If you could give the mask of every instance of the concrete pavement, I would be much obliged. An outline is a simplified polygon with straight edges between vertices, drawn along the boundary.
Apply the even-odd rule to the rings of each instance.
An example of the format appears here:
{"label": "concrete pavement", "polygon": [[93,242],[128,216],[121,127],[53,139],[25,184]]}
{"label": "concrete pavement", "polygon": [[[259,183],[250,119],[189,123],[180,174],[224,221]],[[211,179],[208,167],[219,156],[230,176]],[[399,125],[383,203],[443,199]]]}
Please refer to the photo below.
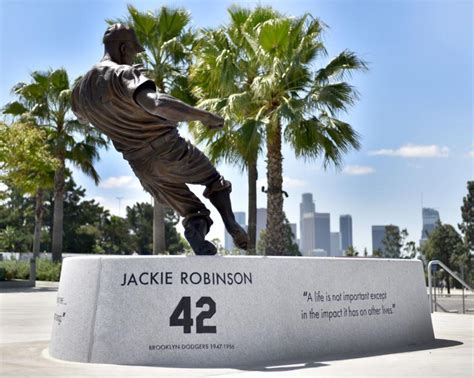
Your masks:
{"label": "concrete pavement", "polygon": [[55,309],[56,293],[56,285],[39,283],[37,288],[8,290],[0,290],[0,376],[5,377],[31,376],[86,377],[94,376],[99,377],[125,376],[130,377],[158,376],[163,377],[202,377],[215,376],[234,377],[273,376],[279,377],[292,376],[318,376],[425,377],[473,377],[474,317],[469,315],[435,313],[432,318],[436,337],[435,343],[416,349],[410,347],[389,351],[382,351],[376,355],[357,355],[333,356],[312,361],[283,361],[265,366],[242,367],[237,369],[189,369],[74,363],[56,360],[49,357],[47,350],[52,324],[52,315]]}

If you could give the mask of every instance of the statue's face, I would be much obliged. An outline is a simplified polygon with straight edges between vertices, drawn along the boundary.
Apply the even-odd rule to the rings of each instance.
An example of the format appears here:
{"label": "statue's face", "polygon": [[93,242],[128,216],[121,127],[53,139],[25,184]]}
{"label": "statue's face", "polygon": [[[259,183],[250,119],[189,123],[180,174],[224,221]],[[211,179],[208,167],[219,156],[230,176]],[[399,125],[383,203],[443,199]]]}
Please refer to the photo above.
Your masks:
{"label": "statue's face", "polygon": [[143,50],[138,47],[135,43],[128,41],[121,43],[120,48],[121,64],[124,64],[131,65],[134,63],[136,55]]}

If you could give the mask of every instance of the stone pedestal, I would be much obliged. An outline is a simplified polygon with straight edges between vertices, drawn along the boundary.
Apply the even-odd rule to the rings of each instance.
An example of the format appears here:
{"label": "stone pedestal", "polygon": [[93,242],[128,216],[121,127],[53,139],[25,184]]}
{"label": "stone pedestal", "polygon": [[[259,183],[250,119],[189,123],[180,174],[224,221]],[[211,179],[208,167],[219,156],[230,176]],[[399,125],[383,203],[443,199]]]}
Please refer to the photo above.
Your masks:
{"label": "stone pedestal", "polygon": [[272,361],[305,360],[312,361],[324,355],[380,351],[384,349],[429,342],[434,338],[421,261],[360,258],[253,257],[217,257],[199,256],[185,257],[131,256],[127,257],[76,257],[64,259],[59,289],[50,350],[52,357],[71,361],[120,364],[190,367],[211,367],[253,365]]}

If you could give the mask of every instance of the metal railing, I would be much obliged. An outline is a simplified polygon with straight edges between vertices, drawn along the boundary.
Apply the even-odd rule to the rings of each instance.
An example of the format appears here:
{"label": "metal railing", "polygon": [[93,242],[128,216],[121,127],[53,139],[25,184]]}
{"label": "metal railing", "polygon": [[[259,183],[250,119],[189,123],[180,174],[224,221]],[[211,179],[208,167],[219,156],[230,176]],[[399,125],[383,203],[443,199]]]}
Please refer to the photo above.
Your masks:
{"label": "metal railing", "polygon": [[456,275],[452,270],[448,268],[445,264],[438,260],[431,260],[428,265],[428,275],[429,293],[429,297],[431,313],[433,313],[433,309],[432,278],[432,266],[438,265],[442,268],[454,278],[463,286],[462,297],[462,305],[463,313],[465,313],[465,304],[464,291],[464,287],[473,292],[474,292],[473,288],[468,285],[465,281]]}

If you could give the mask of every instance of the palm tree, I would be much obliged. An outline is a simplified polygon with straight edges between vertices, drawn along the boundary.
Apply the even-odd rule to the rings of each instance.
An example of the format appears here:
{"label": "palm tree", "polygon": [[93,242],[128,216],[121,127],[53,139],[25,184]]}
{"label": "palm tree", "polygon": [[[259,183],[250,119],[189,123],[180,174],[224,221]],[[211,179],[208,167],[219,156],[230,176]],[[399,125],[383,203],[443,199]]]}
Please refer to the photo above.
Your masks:
{"label": "palm tree", "polygon": [[[109,24],[119,22],[133,27],[142,46],[146,49],[146,53],[140,54],[137,58],[139,63],[143,65],[149,77],[155,81],[158,89],[161,93],[167,93],[192,105],[195,101],[188,89],[187,71],[192,57],[191,50],[195,39],[193,31],[188,26],[191,17],[186,10],[178,8],[174,9],[163,6],[155,12],[139,12],[133,5],[128,5],[128,18],[107,20]],[[165,236],[164,206],[154,198],[153,254],[164,254],[166,249]]]}
{"label": "palm tree", "polygon": [[[98,149],[102,147],[107,148],[108,141],[96,130],[88,125],[82,125],[75,119],[70,117],[71,101],[71,88],[66,69],[57,69],[44,72],[36,71],[31,74],[32,79],[31,83],[19,83],[13,88],[13,92],[19,99],[8,104],[3,108],[3,113],[34,120],[36,124],[47,129],[50,140],[49,145],[53,155],[58,160],[58,166],[54,175],[54,199],[52,245],[52,257],[54,261],[61,261],[62,257],[63,227],[63,212],[66,159],[91,178],[98,184],[100,178],[92,164],[99,159]],[[77,139],[80,135],[81,139]]]}
{"label": "palm tree", "polygon": [[267,159],[268,202],[267,233],[268,237],[267,254],[283,254],[284,221],[282,187],[282,138],[293,147],[297,156],[307,159],[315,159],[322,155],[326,166],[331,163],[339,167],[343,153],[349,149],[359,147],[357,134],[350,125],[334,117],[353,103],[357,97],[356,91],[342,80],[350,71],[367,69],[365,63],[350,51],[344,51],[322,69],[312,72],[314,61],[326,52],[321,40],[322,22],[307,15],[299,18],[284,17],[269,7],[258,7],[252,10],[230,7],[231,25],[214,30],[206,30],[198,45],[196,62],[191,71],[194,93],[200,100],[199,105],[224,116],[227,122],[223,131],[208,131],[198,126],[193,130],[198,141],[206,141],[210,155],[214,159],[249,167],[249,232],[252,236],[252,209],[256,209],[252,197],[255,193],[256,171],[256,161],[264,140],[266,141]]}
{"label": "palm tree", "polygon": [[211,130],[198,123],[192,123],[192,131],[197,143],[206,143],[209,156],[214,163],[222,161],[238,166],[243,170],[247,170],[249,191],[248,198],[248,214],[249,254],[255,254],[257,237],[256,232],[257,186],[258,173],[257,168],[258,157],[263,150],[264,135],[263,123],[254,118],[259,107],[253,106],[251,87],[253,82],[259,75],[259,66],[254,51],[247,41],[246,34],[252,33],[257,25],[274,16],[270,8],[257,8],[253,11],[232,5],[228,10],[231,20],[228,25],[212,30],[204,30],[200,39],[195,48],[196,60],[191,69],[191,83],[193,87],[193,94],[199,99],[198,106],[225,116],[226,122],[223,130]]}
{"label": "palm tree", "polygon": [[358,135],[350,125],[336,117],[354,103],[358,96],[356,90],[343,80],[350,72],[367,69],[366,64],[352,52],[345,50],[333,59],[324,67],[318,70],[313,69],[315,60],[326,53],[321,37],[323,23],[307,14],[297,18],[285,17],[275,12],[275,17],[259,24],[254,33],[245,35],[259,62],[260,74],[252,83],[253,100],[259,107],[256,118],[265,124],[268,192],[267,201],[267,255],[284,255],[282,250],[284,230],[284,222],[282,184],[282,143],[286,142],[294,149],[296,156],[311,160],[323,156],[325,168],[330,164],[340,167],[342,160],[342,155],[352,148],[359,148]]}

